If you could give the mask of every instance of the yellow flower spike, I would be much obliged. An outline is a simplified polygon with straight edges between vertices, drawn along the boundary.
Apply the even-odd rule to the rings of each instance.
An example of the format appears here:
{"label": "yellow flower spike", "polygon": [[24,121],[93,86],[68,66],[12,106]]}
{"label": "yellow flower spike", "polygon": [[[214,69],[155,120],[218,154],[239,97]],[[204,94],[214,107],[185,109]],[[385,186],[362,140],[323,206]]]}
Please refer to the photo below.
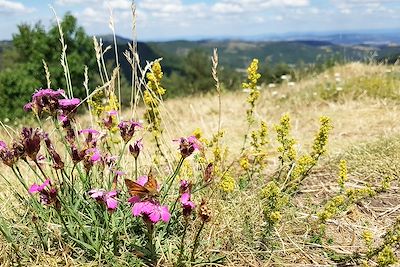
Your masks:
{"label": "yellow flower spike", "polygon": [[235,187],[235,181],[230,174],[227,173],[221,180],[219,184],[220,187],[224,192],[229,193],[233,192],[233,191]]}

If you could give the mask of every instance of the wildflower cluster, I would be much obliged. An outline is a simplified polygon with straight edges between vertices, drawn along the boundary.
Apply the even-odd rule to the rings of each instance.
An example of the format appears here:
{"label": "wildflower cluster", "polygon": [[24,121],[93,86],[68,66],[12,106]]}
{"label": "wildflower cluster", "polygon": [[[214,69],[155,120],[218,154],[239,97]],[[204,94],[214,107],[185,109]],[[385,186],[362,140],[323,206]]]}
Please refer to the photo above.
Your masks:
{"label": "wildflower cluster", "polygon": [[339,172],[338,179],[337,181],[341,189],[341,191],[344,191],[345,187],[345,182],[349,181],[348,180],[347,162],[346,161],[342,159],[339,164]]}
{"label": "wildflower cluster", "polygon": [[291,127],[290,122],[290,118],[288,114],[286,114],[282,116],[282,117],[279,124],[275,126],[275,130],[277,134],[277,141],[281,144],[278,148],[279,158],[282,165],[286,163],[292,163],[296,158],[297,154],[295,149],[294,146],[296,142],[294,138],[290,135]]}
{"label": "wildflower cluster", "polygon": [[256,173],[261,174],[264,168],[266,167],[265,160],[267,156],[267,146],[269,142],[268,137],[268,129],[266,124],[263,120],[260,123],[260,128],[251,132],[250,150],[248,153],[247,157],[243,157],[240,162],[243,169],[248,169],[247,163],[250,161],[251,163],[250,178]]}
{"label": "wildflower cluster", "polygon": [[282,218],[282,210],[288,203],[289,199],[287,195],[282,192],[278,185],[277,185],[275,181],[270,181],[261,191],[261,197],[263,205],[264,218],[266,223],[266,232],[268,233],[272,231],[273,227],[279,223]]}
{"label": "wildflower cluster", "polygon": [[250,91],[248,96],[247,101],[250,105],[250,107],[246,112],[249,125],[253,124],[254,120],[254,119],[253,115],[256,104],[256,102],[260,95],[260,92],[258,88],[257,89],[257,84],[258,80],[261,76],[258,72],[258,61],[257,59],[253,59],[247,70],[248,78],[247,76],[248,81],[247,82],[242,84],[243,89],[247,89]]}
{"label": "wildflower cluster", "polygon": [[[137,235],[136,229],[141,223],[133,218],[140,218],[146,228],[146,242],[137,241],[134,250],[142,256],[144,261],[153,264],[157,261],[158,247],[154,239],[157,231],[167,229],[156,225],[163,223],[167,225],[175,224],[181,213],[187,225],[197,218],[202,222],[193,244],[191,260],[195,260],[200,234],[205,225],[211,218],[211,213],[204,200],[197,205],[193,199],[192,184],[186,180],[180,181],[179,198],[171,205],[175,180],[186,159],[196,152],[203,149],[201,142],[195,136],[183,137],[176,140],[181,159],[172,175],[159,184],[153,173],[137,177],[140,170],[138,160],[144,147],[142,138],[135,138],[139,129],[144,129],[141,124],[133,120],[119,120],[116,103],[110,93],[109,106],[103,107],[92,105],[97,115],[106,112],[106,118],[98,121],[101,129],[89,128],[78,130],[79,125],[73,115],[81,101],[77,99],[64,99],[62,90],[41,89],[32,96],[32,101],[25,106],[25,110],[34,112],[39,118],[46,114],[53,118],[54,127],[59,134],[51,136],[40,128],[23,127],[19,136],[9,145],[0,140],[0,160],[10,168],[24,187],[28,194],[18,196],[20,201],[31,204],[29,211],[35,219],[34,227],[43,248],[47,248],[55,237],[49,230],[41,229],[40,220],[62,226],[64,242],[94,254],[101,259],[104,248],[111,247],[113,256],[118,255],[120,249],[127,249],[127,244],[121,241],[132,235]],[[213,165],[209,163],[204,170],[200,183],[205,187],[211,184],[214,176]],[[135,160],[134,174],[122,166],[121,160],[125,155],[125,148],[129,148],[129,153]],[[19,170],[25,166],[31,169],[39,182],[27,186],[28,177]],[[124,144],[122,148],[109,143],[107,137],[118,132],[120,141]],[[154,70],[156,76],[149,76],[153,88],[161,77],[156,66]],[[133,175],[135,180],[125,178],[125,187],[120,178],[125,175]],[[128,207],[132,213],[131,220],[124,214]],[[181,212],[175,209],[176,202],[181,204]],[[66,153],[58,152],[63,145]],[[197,215],[193,212],[199,206]],[[32,168],[32,161],[36,168]],[[182,260],[188,259],[182,256]]]}
{"label": "wildflower cluster", "polygon": [[159,138],[163,130],[161,126],[161,114],[159,109],[159,105],[163,95],[167,92],[161,85],[161,81],[163,74],[160,62],[156,60],[153,64],[151,68],[151,72],[147,73],[146,77],[148,81],[144,94],[143,99],[146,106],[146,111],[144,117],[150,126],[149,127],[149,131],[151,131],[155,140],[160,154],[163,155]]}
{"label": "wildflower cluster", "polygon": [[323,115],[320,119],[321,126],[318,132],[315,137],[312,147],[312,149],[311,156],[315,159],[317,160],[320,156],[325,154],[326,152],[329,132],[333,128],[331,124],[330,118]]}

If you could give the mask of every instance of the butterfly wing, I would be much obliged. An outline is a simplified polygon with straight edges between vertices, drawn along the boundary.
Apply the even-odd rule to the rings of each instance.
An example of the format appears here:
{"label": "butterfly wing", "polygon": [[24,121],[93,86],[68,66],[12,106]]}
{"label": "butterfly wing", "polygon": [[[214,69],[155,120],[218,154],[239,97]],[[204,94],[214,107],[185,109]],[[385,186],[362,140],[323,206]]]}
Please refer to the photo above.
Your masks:
{"label": "butterfly wing", "polygon": [[149,194],[149,190],[146,187],[139,184],[129,179],[125,179],[125,183],[128,189],[129,194],[132,196],[138,196],[141,198]]}
{"label": "butterfly wing", "polygon": [[158,195],[158,185],[157,181],[154,176],[152,172],[152,170],[151,169],[148,175],[148,180],[145,184],[144,187],[147,189],[151,196],[155,196]]}

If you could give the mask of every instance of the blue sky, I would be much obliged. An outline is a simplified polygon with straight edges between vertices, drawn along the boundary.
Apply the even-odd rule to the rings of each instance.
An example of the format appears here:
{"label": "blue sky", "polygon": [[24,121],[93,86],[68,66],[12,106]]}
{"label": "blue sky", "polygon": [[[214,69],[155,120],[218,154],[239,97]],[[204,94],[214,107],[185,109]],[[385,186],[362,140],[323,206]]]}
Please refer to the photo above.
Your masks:
{"label": "blue sky", "polygon": [[[318,32],[333,31],[342,32],[354,30],[379,29],[400,29],[400,0],[136,0],[137,10],[137,32],[139,40],[149,40],[183,38],[232,36],[236,37],[289,32]],[[54,16],[49,6],[53,6],[60,18],[67,10],[78,17],[79,23],[85,27],[86,31],[90,34],[98,35],[112,33],[109,27],[110,7],[112,10],[117,34],[127,37],[131,37],[132,14],[130,8],[131,0],[0,0],[0,40],[10,39],[20,23],[34,23],[39,20],[47,26],[54,22]]]}

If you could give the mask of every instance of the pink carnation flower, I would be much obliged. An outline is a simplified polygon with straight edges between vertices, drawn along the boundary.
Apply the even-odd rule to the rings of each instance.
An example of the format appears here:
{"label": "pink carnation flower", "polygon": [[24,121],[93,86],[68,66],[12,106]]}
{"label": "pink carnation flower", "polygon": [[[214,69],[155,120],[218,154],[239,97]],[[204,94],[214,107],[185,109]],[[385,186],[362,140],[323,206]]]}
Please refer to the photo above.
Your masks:
{"label": "pink carnation flower", "polygon": [[31,186],[28,191],[31,194],[38,193],[39,191],[39,193],[43,191],[47,186],[51,185],[51,183],[50,179],[46,179],[48,180],[44,180],[46,181],[40,185],[36,184],[36,183]]}
{"label": "pink carnation flower", "polygon": [[88,192],[88,193],[91,197],[97,201],[106,205],[107,209],[111,212],[115,210],[118,206],[118,201],[115,199],[119,193],[115,190],[108,192],[102,189],[93,189]]}
{"label": "pink carnation flower", "polygon": [[132,212],[133,216],[143,216],[145,220],[147,220],[154,224],[155,224],[160,221],[167,222],[168,222],[171,216],[167,206],[161,206],[159,203],[150,201],[144,201],[142,202],[138,202],[134,204],[132,208]]}

